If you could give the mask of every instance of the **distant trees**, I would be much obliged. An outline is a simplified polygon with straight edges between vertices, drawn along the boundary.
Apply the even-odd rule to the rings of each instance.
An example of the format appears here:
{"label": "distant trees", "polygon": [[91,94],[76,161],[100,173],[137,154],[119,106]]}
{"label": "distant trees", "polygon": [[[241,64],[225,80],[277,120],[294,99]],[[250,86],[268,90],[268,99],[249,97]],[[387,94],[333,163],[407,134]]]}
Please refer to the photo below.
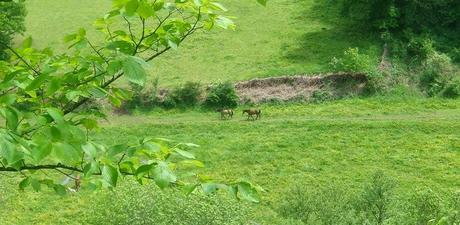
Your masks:
{"label": "distant trees", "polygon": [[422,44],[427,39],[435,40],[435,44],[439,49],[449,53],[454,60],[460,60],[459,48],[460,46],[460,2],[456,0],[342,0],[342,10],[345,15],[351,18],[362,27],[375,31],[381,32],[385,42],[396,39],[408,43],[413,47]]}
{"label": "distant trees", "polygon": [[4,44],[0,46],[0,59],[5,59],[9,56],[5,51],[5,45],[9,46],[10,46],[14,34],[24,32],[25,30],[24,21],[26,12],[23,0],[18,1],[10,0],[0,0],[0,42]]}

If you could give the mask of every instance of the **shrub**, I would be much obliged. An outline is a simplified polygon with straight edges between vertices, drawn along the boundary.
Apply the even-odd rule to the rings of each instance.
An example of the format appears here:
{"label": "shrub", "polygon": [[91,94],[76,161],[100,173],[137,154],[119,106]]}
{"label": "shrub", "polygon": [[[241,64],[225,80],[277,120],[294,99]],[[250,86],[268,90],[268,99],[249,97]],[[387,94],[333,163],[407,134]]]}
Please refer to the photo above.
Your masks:
{"label": "shrub", "polygon": [[326,225],[331,224],[355,224],[356,217],[353,212],[351,201],[355,198],[353,196],[354,192],[346,191],[340,185],[334,184],[329,184],[329,185],[316,189],[312,189],[305,187],[297,187],[286,194],[281,201],[278,211],[280,215],[284,217],[296,219],[301,221],[305,224],[322,224]]}
{"label": "shrub", "polygon": [[393,190],[395,186],[394,181],[385,176],[381,171],[377,171],[373,176],[370,182],[364,186],[359,203],[359,209],[365,216],[366,223],[371,224],[376,224],[380,225],[385,223],[390,217],[390,205],[393,199]]}
{"label": "shrub", "polygon": [[429,224],[440,219],[441,207],[441,200],[439,196],[430,189],[420,189],[413,194],[409,200],[409,205],[408,209],[409,217],[407,220],[408,224],[424,225]]}
{"label": "shrub", "polygon": [[332,68],[331,69],[335,71],[350,72],[362,72],[367,73],[375,70],[375,64],[369,55],[360,53],[358,48],[348,48],[344,53],[343,58],[333,58],[330,64]]}
{"label": "shrub", "polygon": [[380,92],[379,91],[384,88],[383,80],[384,76],[381,72],[377,70],[377,62],[373,60],[370,56],[366,54],[360,53],[358,48],[348,48],[344,53],[343,58],[338,58],[334,57],[330,64],[332,70],[338,72],[344,72],[365,73],[368,80],[366,91],[370,93]]}
{"label": "shrub", "polygon": [[236,92],[234,85],[230,82],[226,82],[222,83],[212,84],[209,88],[205,102],[205,105],[209,107],[220,108],[235,108],[238,104],[239,98]]}
{"label": "shrub", "polygon": [[450,58],[445,54],[441,54],[435,51],[433,51],[422,64],[420,79],[420,86],[425,93],[429,96],[433,96],[440,95],[446,97],[457,97],[459,93],[458,88],[458,79],[455,74],[455,68],[452,63]]}
{"label": "shrub", "polygon": [[310,98],[310,101],[314,103],[319,103],[326,102],[326,101],[334,99],[334,95],[333,94],[331,90],[330,92],[330,89],[325,88],[327,89],[320,89],[313,91],[313,92]]}
{"label": "shrub", "polygon": [[191,106],[195,106],[199,103],[201,95],[202,95],[202,88],[200,83],[194,82],[186,82],[186,83],[176,88],[174,88],[165,100],[168,104],[171,103],[171,105],[177,105],[190,107]]}
{"label": "shrub", "polygon": [[152,81],[151,87],[142,86],[134,83],[129,83],[131,92],[131,97],[127,101],[122,102],[121,106],[116,108],[114,111],[120,114],[125,114],[129,113],[133,110],[138,108],[146,110],[153,108],[155,106],[159,105],[158,94],[158,77]]}
{"label": "shrub", "polygon": [[159,190],[155,185],[148,185],[141,187],[132,183],[126,183],[112,192],[106,193],[101,197],[94,201],[85,218],[87,224],[114,224],[123,225],[127,224],[134,225],[148,225],[152,224],[163,225],[175,224],[182,225],[221,224],[226,225],[248,224],[249,218],[249,214],[246,203],[240,202],[234,199],[229,199],[215,195],[206,196],[198,193],[186,196],[178,191],[172,190]]}
{"label": "shrub", "polygon": [[445,98],[458,98],[460,95],[460,79],[456,78],[455,78],[446,83],[443,89],[440,93],[440,97],[441,96]]}

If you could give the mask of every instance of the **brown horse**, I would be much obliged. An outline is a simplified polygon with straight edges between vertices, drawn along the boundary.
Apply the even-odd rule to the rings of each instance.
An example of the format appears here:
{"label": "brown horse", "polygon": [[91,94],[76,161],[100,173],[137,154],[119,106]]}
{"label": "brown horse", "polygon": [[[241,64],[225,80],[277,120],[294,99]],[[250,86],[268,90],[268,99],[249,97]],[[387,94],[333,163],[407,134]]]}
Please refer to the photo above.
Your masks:
{"label": "brown horse", "polygon": [[232,109],[218,109],[217,112],[220,112],[221,118],[222,119],[226,119],[224,118],[231,119],[233,117],[233,113],[234,114]]}
{"label": "brown horse", "polygon": [[[259,109],[245,109],[247,110],[243,110],[243,116],[246,112],[247,114],[247,119],[252,118],[254,120],[260,119],[261,115],[261,110]],[[255,115],[255,119],[254,117]]]}

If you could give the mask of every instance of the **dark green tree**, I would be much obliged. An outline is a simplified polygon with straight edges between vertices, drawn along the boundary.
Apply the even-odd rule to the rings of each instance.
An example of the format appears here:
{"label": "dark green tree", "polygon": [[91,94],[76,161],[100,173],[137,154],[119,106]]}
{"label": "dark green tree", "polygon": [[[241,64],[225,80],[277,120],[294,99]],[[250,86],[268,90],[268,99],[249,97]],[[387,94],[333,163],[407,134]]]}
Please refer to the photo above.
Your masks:
{"label": "dark green tree", "polygon": [[16,1],[12,0],[0,0],[0,42],[4,43],[0,47],[0,59],[5,59],[9,56],[5,51],[5,45],[10,46],[13,38],[15,34],[24,32],[25,30],[24,20],[26,15],[25,5],[23,0]]}

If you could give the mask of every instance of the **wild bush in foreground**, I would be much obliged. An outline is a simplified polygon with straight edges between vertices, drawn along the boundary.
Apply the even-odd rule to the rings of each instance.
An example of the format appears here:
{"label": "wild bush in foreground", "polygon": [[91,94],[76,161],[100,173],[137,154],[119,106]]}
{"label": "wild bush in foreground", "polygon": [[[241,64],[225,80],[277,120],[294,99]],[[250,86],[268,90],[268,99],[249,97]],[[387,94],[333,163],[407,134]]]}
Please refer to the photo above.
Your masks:
{"label": "wild bush in foreground", "polygon": [[115,191],[104,194],[102,198],[93,203],[85,216],[88,224],[114,224],[123,225],[127,224],[134,225],[148,225],[152,224],[163,225],[175,224],[176,225],[196,225],[215,224],[230,225],[247,224],[250,220],[250,213],[245,203],[230,199],[217,195],[204,195],[200,193],[192,194],[188,196],[176,190],[161,191],[153,185],[147,185],[143,187],[136,186],[129,183]]}
{"label": "wild bush in foreground", "polygon": [[452,194],[443,194],[437,193],[427,188],[417,190],[412,193],[403,192],[397,193],[395,190],[396,186],[394,181],[380,172],[376,172],[372,177],[368,183],[364,185],[361,194],[352,189],[348,189],[336,184],[329,184],[325,186],[317,188],[298,187],[292,190],[284,196],[280,205],[277,209],[281,216],[302,221],[304,224],[325,225],[331,224],[378,225],[388,224],[415,225],[448,225],[460,224],[460,204],[458,191]]}

